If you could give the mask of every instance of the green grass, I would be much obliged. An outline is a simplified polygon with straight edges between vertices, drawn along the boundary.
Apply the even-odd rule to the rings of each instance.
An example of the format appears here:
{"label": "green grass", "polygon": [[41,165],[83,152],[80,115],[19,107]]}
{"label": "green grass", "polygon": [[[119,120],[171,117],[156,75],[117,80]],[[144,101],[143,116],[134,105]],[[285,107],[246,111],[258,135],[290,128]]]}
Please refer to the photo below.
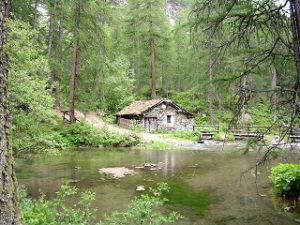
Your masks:
{"label": "green grass", "polygon": [[161,130],[160,132],[157,132],[161,135],[159,136],[164,136],[181,140],[198,141],[200,133],[199,132],[183,131],[179,131],[167,132],[163,133]]}

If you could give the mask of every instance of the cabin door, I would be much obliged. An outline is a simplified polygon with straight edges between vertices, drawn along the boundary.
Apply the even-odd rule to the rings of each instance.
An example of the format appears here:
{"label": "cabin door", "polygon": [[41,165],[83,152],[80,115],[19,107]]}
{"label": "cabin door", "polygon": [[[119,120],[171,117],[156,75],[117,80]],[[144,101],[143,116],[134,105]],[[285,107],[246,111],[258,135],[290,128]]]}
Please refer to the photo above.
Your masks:
{"label": "cabin door", "polygon": [[157,118],[153,117],[154,118],[150,117],[152,118],[145,118],[145,127],[146,131],[148,131],[150,133],[154,131],[157,131],[158,129],[158,125]]}

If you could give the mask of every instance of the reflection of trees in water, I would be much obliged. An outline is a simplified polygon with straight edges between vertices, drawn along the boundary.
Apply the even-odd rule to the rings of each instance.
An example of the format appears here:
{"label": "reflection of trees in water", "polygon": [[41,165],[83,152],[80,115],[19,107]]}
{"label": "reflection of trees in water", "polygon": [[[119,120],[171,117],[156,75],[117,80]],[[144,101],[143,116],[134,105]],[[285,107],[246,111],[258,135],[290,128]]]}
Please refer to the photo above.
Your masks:
{"label": "reflection of trees in water", "polygon": [[190,154],[182,154],[177,152],[171,151],[149,151],[145,153],[145,160],[143,160],[147,163],[153,163],[158,164],[156,163],[162,162],[163,164],[161,169],[164,176],[172,176],[175,174],[175,170],[184,166],[185,162],[189,159],[188,155]]}

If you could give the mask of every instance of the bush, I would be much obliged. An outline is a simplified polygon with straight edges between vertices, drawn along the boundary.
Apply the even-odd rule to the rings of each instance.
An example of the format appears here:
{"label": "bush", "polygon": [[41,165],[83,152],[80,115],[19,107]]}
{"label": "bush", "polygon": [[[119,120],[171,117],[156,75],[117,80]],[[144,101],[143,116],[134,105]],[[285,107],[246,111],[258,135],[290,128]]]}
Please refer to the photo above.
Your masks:
{"label": "bush", "polygon": [[229,132],[225,133],[227,132],[220,132],[218,133],[214,135],[213,134],[213,138],[212,136],[213,140],[218,141],[234,141],[235,139],[233,134]]}
{"label": "bush", "polygon": [[122,135],[115,133],[110,132],[105,129],[94,128],[87,124],[83,122],[72,124],[67,127],[67,129],[62,132],[62,136],[66,138],[71,145],[77,146],[88,146],[95,147],[102,146],[109,147],[107,146],[122,147],[127,147],[135,145],[139,142],[139,138],[134,135],[128,136],[130,135]]}
{"label": "bush", "polygon": [[134,119],[130,125],[130,129],[133,130],[133,131],[138,133],[146,131],[145,130],[145,128],[137,121],[135,120]]}
{"label": "bush", "polygon": [[177,138],[189,140],[193,141],[197,141],[199,140],[199,136],[200,132],[194,131],[193,132],[189,131],[177,131],[173,133],[172,132],[172,136],[173,136]]}
{"label": "bush", "polygon": [[58,119],[52,123],[40,121],[30,114],[20,113],[14,119],[14,125],[12,130],[13,136],[13,148],[16,153],[30,152],[35,153],[57,154],[60,150],[69,147],[75,147],[84,146],[97,147],[101,146],[108,147],[112,146],[117,147],[129,147],[139,143],[139,137],[135,135],[122,135],[110,132],[105,129],[94,128],[83,122],[72,124],[66,124]]}
{"label": "bush", "polygon": [[285,197],[290,198],[298,198],[300,195],[300,165],[298,164],[281,164],[277,166],[272,168],[271,173],[269,177],[273,184],[279,194]]}
{"label": "bush", "polygon": [[150,195],[142,195],[131,202],[127,211],[122,213],[115,212],[108,216],[106,216],[104,220],[100,225],[133,225],[137,224],[146,225],[160,225],[170,223],[174,223],[182,217],[178,213],[172,212],[167,215],[163,215],[161,208],[168,199],[162,198],[163,192],[168,192],[170,187],[165,183],[161,183],[154,189],[150,189]]}
{"label": "bush", "polygon": [[53,225],[65,225],[69,224],[76,225],[86,225],[93,224],[95,210],[91,210],[91,204],[95,199],[95,194],[91,192],[87,191],[82,193],[76,207],[70,207],[66,202],[67,197],[73,196],[77,193],[77,189],[68,185],[62,185],[61,190],[57,194],[56,198],[52,200],[46,200],[44,195],[36,200],[32,200],[27,197],[24,190],[20,192],[19,197],[20,207],[23,220],[25,224],[32,225],[50,224]]}
{"label": "bush", "polygon": [[95,215],[96,211],[95,209],[91,209],[91,204],[95,199],[95,194],[89,191],[83,192],[78,202],[77,202],[72,206],[66,202],[69,197],[75,197],[77,193],[77,189],[68,185],[62,185],[61,189],[53,200],[46,200],[44,195],[35,201],[28,198],[24,190],[20,192],[19,197],[20,206],[22,217],[24,224],[37,225],[51,224],[52,225],[88,225],[92,224],[99,225],[131,225],[135,224],[152,225],[160,225],[168,223],[172,223],[180,219],[181,217],[178,213],[172,212],[166,215],[161,212],[161,208],[167,200],[161,197],[163,192],[168,192],[170,187],[165,183],[161,183],[154,189],[150,189],[150,194],[146,195],[142,195],[134,200],[132,202],[129,206],[128,210],[122,213],[115,212],[110,215],[106,215],[104,220],[100,223],[96,223]]}
{"label": "bush", "polygon": [[20,112],[16,114],[15,113],[13,118],[12,137],[12,146],[13,150],[17,153],[27,152],[42,153],[56,153],[58,150],[69,146],[68,141],[63,138],[59,131],[64,127],[63,122],[58,120],[54,118],[48,121],[46,121],[38,117],[33,114],[24,112]]}

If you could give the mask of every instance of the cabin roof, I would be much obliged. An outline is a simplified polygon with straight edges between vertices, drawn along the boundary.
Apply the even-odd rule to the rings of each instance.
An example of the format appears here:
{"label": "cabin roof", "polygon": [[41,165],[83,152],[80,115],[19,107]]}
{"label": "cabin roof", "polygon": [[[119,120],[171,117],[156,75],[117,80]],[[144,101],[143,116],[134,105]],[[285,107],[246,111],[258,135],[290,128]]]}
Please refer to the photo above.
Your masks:
{"label": "cabin roof", "polygon": [[165,99],[161,99],[145,100],[135,101],[131,104],[123,109],[119,112],[118,111],[117,116],[133,115],[137,116],[141,115],[146,112],[159,105],[163,103],[165,103],[171,105],[179,111],[191,117],[193,116],[192,114],[185,110],[180,107],[174,103],[169,99],[163,98]]}

